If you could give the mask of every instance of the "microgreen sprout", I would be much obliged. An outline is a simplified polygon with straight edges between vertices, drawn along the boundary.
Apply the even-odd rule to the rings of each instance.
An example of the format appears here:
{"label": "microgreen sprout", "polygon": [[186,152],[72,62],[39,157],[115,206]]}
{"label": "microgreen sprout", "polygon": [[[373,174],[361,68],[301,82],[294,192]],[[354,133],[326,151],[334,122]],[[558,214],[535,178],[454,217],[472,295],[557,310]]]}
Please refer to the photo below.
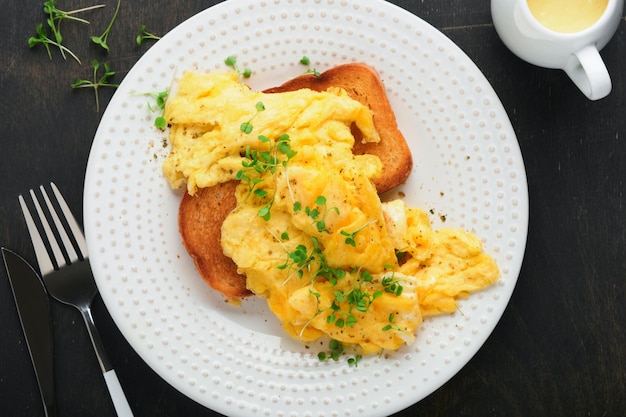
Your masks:
{"label": "microgreen sprout", "polygon": [[[282,167],[285,168],[290,160],[296,155],[296,151],[291,149],[289,135],[283,133],[275,141],[263,135],[259,135],[258,139],[261,143],[268,146],[268,150],[260,151],[247,146],[245,152],[242,162],[243,169],[239,170],[235,175],[235,179],[247,183],[249,189],[248,196],[253,195],[259,198],[264,198],[268,197],[268,191],[257,187],[264,181],[266,175],[271,175],[275,176],[277,172],[276,168]],[[273,195],[268,202],[259,209],[258,215],[268,222],[271,216],[270,212],[274,201]]]}
{"label": "microgreen sprout", "polygon": [[295,272],[299,278],[302,278],[305,270],[309,270],[313,261],[317,260],[320,262],[325,262],[319,246],[319,242],[317,238],[313,237],[311,239],[313,246],[310,253],[308,248],[303,244],[298,244],[294,251],[288,253],[288,260],[283,264],[278,265],[277,268],[282,270],[296,268]]}
{"label": "microgreen sprout", "polygon": [[[283,264],[277,266],[278,269],[285,270],[293,270],[284,282],[285,284],[292,276],[296,275],[301,279],[304,275],[305,270],[311,272],[311,282],[314,283],[318,278],[322,278],[326,279],[334,285],[336,285],[340,279],[346,277],[346,270],[331,267],[326,263],[326,259],[319,241],[316,237],[312,236],[311,241],[312,246],[310,250],[303,244],[298,245],[294,251],[287,253],[287,261]],[[322,312],[319,310],[316,315]]]}
{"label": "microgreen sprout", "polygon": [[232,56],[228,56],[225,60],[224,63],[235,70],[239,77],[248,78],[252,75],[252,71],[251,69],[247,67],[242,71],[240,71],[237,65],[237,61],[236,57]]}
{"label": "microgreen sprout", "polygon": [[353,357],[348,358],[347,361],[350,366],[358,367],[358,364],[362,358],[362,354],[358,354]]}
{"label": "microgreen sprout", "polygon": [[303,210],[301,202],[294,202],[293,209],[294,213],[303,212],[312,219],[317,231],[321,233],[331,233],[326,227],[326,216],[332,211],[336,212],[336,214],[340,214],[337,207],[327,208],[327,200],[325,196],[318,196],[315,201],[315,207],[306,206]]}
{"label": "microgreen sprout", "polygon": [[318,357],[320,361],[324,361],[330,359],[337,361],[343,352],[344,351],[344,347],[342,343],[332,338],[329,343],[330,352],[326,353],[327,352],[319,352]]}
{"label": "microgreen sprout", "polygon": [[394,313],[393,312],[389,314],[388,319],[388,324],[384,325],[381,330],[386,332],[387,331],[394,330],[400,332],[405,332],[405,330],[401,328],[394,323],[396,313]]}
{"label": "microgreen sprout", "polygon": [[[400,296],[403,291],[403,287],[400,281],[395,278],[395,272],[392,270],[391,274],[384,277],[383,278],[381,283],[385,292],[394,294],[396,296]],[[385,265],[386,270],[394,268],[390,265]]]}
{"label": "microgreen sprout", "polygon": [[93,81],[78,78],[75,83],[71,84],[71,88],[93,88],[95,96],[96,106],[97,111],[99,111],[99,88],[104,87],[110,87],[115,88],[119,86],[119,84],[113,84],[108,82],[108,79],[116,73],[110,70],[109,64],[105,62],[102,65],[104,72],[98,79],[98,71],[101,65],[98,60],[92,60],[93,74]]}
{"label": "microgreen sprout", "polygon": [[240,125],[240,129],[243,133],[247,134],[251,133],[253,129],[252,120],[261,112],[265,110],[265,105],[260,101],[255,104],[256,112],[248,121],[244,122]]}
{"label": "microgreen sprout", "polygon": [[64,59],[66,59],[66,53],[76,60],[79,64],[81,63],[80,59],[69,49],[60,43],[53,40],[49,37],[46,29],[43,24],[39,24],[36,29],[37,36],[29,38],[28,42],[30,49],[41,43],[46,48],[49,58],[52,59],[52,56],[50,48],[51,45],[58,47]]}
{"label": "microgreen sprout", "polygon": [[377,221],[375,220],[371,220],[359,228],[355,231],[350,233],[345,231],[346,230],[341,230],[340,233],[345,236],[346,236],[345,243],[351,246],[356,247],[356,241],[355,239],[357,234],[371,224]]}
{"label": "microgreen sprout", "polygon": [[148,103],[148,109],[152,112],[159,112],[159,115],[155,118],[154,122],[154,126],[162,130],[164,130],[167,126],[167,122],[164,116],[165,104],[169,94],[167,90],[159,92],[150,92],[146,94],[155,100],[155,105]]}
{"label": "microgreen sprout", "polygon": [[56,28],[59,29],[60,25],[60,22],[64,19],[72,20],[87,24],[90,22],[74,15],[85,12],[99,8],[105,7],[105,5],[103,4],[96,5],[69,11],[65,11],[61,10],[56,7],[56,0],[48,0],[43,3],[44,7],[43,8],[44,13],[48,14],[50,18],[56,24]]}
{"label": "microgreen sprout", "polygon": [[162,130],[164,130],[167,126],[167,122],[164,116],[165,105],[169,94],[168,90],[164,90],[159,92],[136,92],[133,94],[146,96],[150,97],[154,101],[148,101],[147,106],[149,111],[153,113],[158,113],[158,115],[154,120],[154,126]]}
{"label": "microgreen sprout", "polygon": [[[355,310],[361,313],[366,313],[374,301],[382,295],[382,291],[376,291],[371,293],[362,289],[362,282],[373,282],[373,276],[367,271],[360,272],[360,281],[357,281],[349,291],[345,292],[338,290],[334,292],[335,299],[331,305],[332,312],[327,316],[327,323],[332,324],[340,328],[353,326],[357,323],[357,319],[353,312]],[[347,311],[341,309],[341,304],[346,304],[348,308]]]}
{"label": "microgreen sprout", "polygon": [[117,17],[120,8],[121,0],[118,1],[116,8],[112,18],[103,33],[99,36],[91,36],[92,42],[100,46],[107,51],[109,51],[109,47],[107,43],[107,40],[114,23]]}
{"label": "microgreen sprout", "polygon": [[140,33],[136,38],[136,42],[138,46],[141,46],[144,41],[147,40],[157,40],[161,39],[161,37],[147,31],[147,29],[146,25],[142,24],[140,26]]}
{"label": "microgreen sprout", "polygon": [[[50,46],[57,47],[61,53],[62,57],[66,60],[66,53],[80,63],[80,59],[69,49],[62,44],[63,38],[61,31],[61,22],[64,20],[70,20],[89,25],[88,21],[75,15],[106,6],[102,4],[68,11],[64,11],[57,8],[55,0],[48,0],[43,3],[43,10],[47,17],[46,22],[47,26],[43,24],[39,24],[36,28],[36,35],[28,39],[28,44],[30,49],[39,44],[43,44],[47,51],[49,58],[52,59],[52,55],[50,50]],[[46,26],[51,30],[52,34],[50,37],[46,28]]]}
{"label": "microgreen sprout", "polygon": [[[340,357],[344,352],[345,349],[342,343],[332,338],[329,343],[328,347],[330,352],[318,352],[318,359],[323,362],[329,360],[338,361]],[[358,364],[362,358],[362,354],[356,354],[356,355],[347,359],[348,366],[358,367]]]}
{"label": "microgreen sprout", "polygon": [[392,329],[393,327],[392,323],[394,322],[395,316],[395,312],[394,314],[393,312],[389,314],[388,319],[389,324],[385,325],[382,329],[383,331],[387,331]]}
{"label": "microgreen sprout", "polygon": [[311,65],[310,60],[307,56],[303,56],[300,60],[300,64],[307,66],[307,71],[304,73],[307,74],[312,73],[314,76],[319,77],[321,73],[314,68],[311,68],[310,63]]}

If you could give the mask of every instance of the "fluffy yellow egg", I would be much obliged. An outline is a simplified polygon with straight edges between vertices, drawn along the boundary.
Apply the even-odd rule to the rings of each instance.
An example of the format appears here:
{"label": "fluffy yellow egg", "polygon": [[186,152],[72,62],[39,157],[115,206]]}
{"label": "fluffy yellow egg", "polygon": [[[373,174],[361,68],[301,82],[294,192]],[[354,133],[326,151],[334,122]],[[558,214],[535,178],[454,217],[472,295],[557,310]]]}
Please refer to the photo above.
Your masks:
{"label": "fluffy yellow egg", "polygon": [[[277,94],[265,94],[253,91],[239,81],[236,72],[217,72],[204,73],[186,72],[178,82],[178,91],[167,103],[164,116],[171,126],[169,138],[173,149],[163,165],[163,171],[167,179],[175,189],[186,183],[188,192],[193,195],[197,187],[208,187],[234,178],[237,171],[241,169],[242,156],[247,146],[258,148],[262,146],[257,139],[261,135],[274,139],[283,134],[288,134],[296,146],[313,146],[324,152],[337,152],[336,157],[350,152],[354,138],[346,126],[354,122],[363,133],[363,140],[368,142],[381,140],[374,127],[371,113],[368,108],[353,100],[342,90],[320,93],[308,89]],[[246,134],[240,129],[243,123],[254,127],[253,132]],[[376,174],[379,167],[366,167],[369,174]],[[264,110],[257,109],[259,103],[263,104]]]}

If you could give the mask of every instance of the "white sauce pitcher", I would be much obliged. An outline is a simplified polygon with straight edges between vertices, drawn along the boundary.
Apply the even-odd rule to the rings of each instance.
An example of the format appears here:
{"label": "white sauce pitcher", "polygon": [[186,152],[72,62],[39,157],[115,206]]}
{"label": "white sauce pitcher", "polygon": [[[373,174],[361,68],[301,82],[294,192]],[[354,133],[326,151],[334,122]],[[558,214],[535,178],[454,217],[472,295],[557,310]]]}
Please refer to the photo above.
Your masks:
{"label": "white sauce pitcher", "polygon": [[[612,88],[610,76],[599,52],[611,39],[620,23],[625,0],[491,0],[491,11],[494,25],[498,34],[506,46],[520,58],[530,63],[544,68],[563,69],[579,89],[591,100],[598,100],[608,95]],[[596,14],[592,13],[588,7],[593,7]]]}

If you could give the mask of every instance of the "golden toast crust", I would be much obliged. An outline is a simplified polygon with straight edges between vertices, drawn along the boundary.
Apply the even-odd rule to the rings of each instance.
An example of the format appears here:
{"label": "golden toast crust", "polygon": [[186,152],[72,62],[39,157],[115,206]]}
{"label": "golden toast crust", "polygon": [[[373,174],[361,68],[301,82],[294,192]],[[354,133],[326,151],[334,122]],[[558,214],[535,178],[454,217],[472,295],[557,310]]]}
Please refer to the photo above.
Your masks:
{"label": "golden toast crust", "polygon": [[236,205],[235,191],[238,181],[231,181],[208,188],[198,189],[194,196],[184,192],[179,208],[179,229],[183,244],[194,261],[197,269],[206,283],[229,298],[240,298],[252,295],[246,286],[246,277],[237,273],[237,265],[230,258],[223,254],[221,243],[221,224]]}

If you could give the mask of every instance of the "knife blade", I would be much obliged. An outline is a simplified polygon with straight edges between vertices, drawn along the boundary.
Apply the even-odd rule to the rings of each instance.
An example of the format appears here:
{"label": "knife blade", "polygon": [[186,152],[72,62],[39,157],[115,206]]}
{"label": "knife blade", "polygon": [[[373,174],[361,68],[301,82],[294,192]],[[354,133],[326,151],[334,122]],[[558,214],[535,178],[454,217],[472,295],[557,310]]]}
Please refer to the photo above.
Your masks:
{"label": "knife blade", "polygon": [[56,417],[56,402],[54,384],[53,361],[53,331],[47,292],[42,281],[31,265],[13,251],[2,247],[1,249],[2,255],[9,279],[23,330],[38,383],[46,417]]}

